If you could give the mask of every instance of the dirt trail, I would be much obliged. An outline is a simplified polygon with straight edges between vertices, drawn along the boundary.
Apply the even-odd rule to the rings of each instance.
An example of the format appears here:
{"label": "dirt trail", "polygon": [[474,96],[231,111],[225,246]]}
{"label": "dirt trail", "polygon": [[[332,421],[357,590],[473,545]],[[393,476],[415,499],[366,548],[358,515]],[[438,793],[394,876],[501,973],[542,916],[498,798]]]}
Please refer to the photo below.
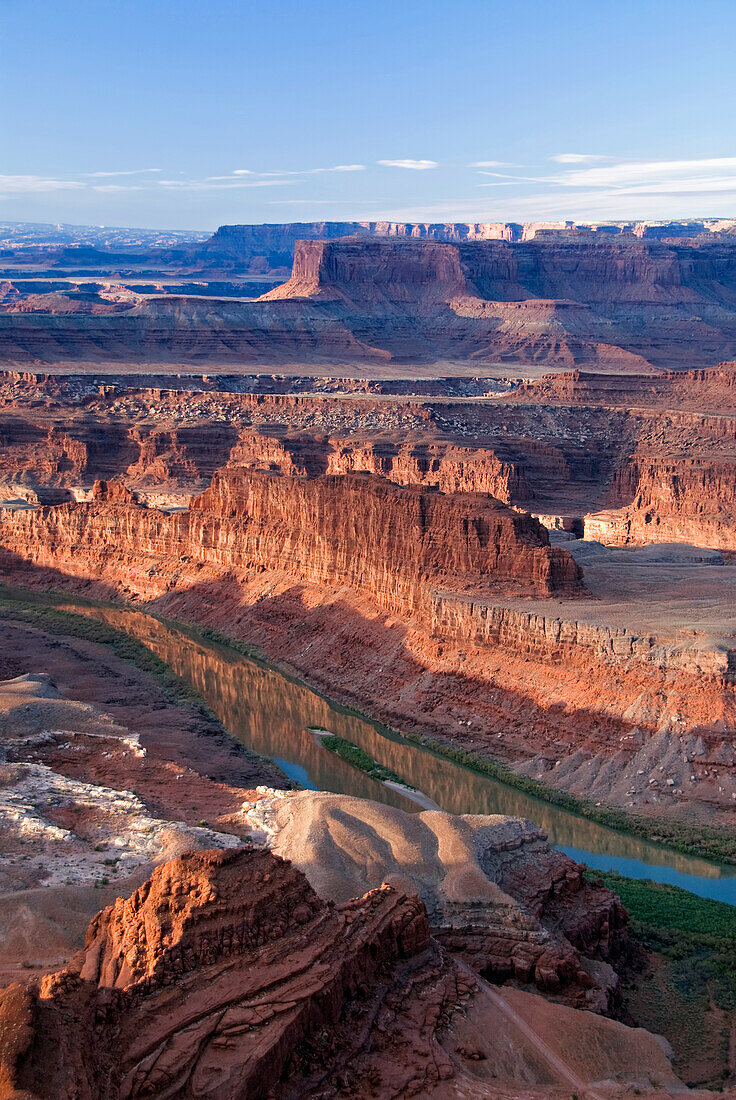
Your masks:
{"label": "dirt trail", "polygon": [[482,978],[462,961],[456,958],[456,965],[475,980],[479,988],[496,1008],[513,1024],[558,1077],[560,1084],[567,1084],[579,1096],[588,1100],[604,1100],[604,1098],[579,1077],[574,1071],[533,1029],[506,1001],[493,986]]}

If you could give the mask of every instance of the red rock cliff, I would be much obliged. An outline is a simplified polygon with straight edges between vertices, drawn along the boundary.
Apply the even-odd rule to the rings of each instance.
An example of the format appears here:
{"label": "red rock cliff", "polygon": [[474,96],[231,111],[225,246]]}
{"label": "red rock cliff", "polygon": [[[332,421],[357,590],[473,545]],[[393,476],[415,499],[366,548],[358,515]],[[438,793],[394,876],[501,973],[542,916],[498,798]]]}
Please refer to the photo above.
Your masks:
{"label": "red rock cliff", "polygon": [[[190,853],[162,867],[127,900],[120,899],[92,920],[83,952],[68,969],[43,978],[40,987],[11,986],[0,992],[0,1097],[39,1100],[74,1096],[80,1100],[206,1096],[216,1100],[260,1099],[287,1080],[294,1096],[324,1096],[324,1078],[339,1071],[355,1096],[370,1096],[377,1084],[385,1095],[403,1095],[431,1088],[440,1076],[452,1077],[452,1067],[435,1039],[435,1028],[473,982],[460,977],[430,940],[427,916],[421,902],[385,887],[337,907],[321,901],[298,870],[264,851],[238,850]],[[420,1030],[411,1014],[434,1021]]]}
{"label": "red rock cliff", "polygon": [[396,244],[357,238],[340,240],[337,244],[321,241],[300,241],[296,243],[292,276],[289,281],[264,295],[262,300],[267,301],[304,296],[317,297],[322,299],[341,298],[352,302],[373,303],[384,300],[394,303],[416,303],[427,297],[434,302],[447,302],[454,296],[469,293],[461,270],[458,250],[454,246],[433,241],[405,241]]}
{"label": "red rock cliff", "polygon": [[411,615],[425,607],[432,588],[508,591],[544,595],[576,592],[581,586],[581,572],[567,551],[550,547],[545,530],[533,519],[483,494],[443,494],[414,486],[402,487],[368,474],[297,479],[229,466],[218,473],[207,491],[191,501],[188,512],[168,515],[129,503],[125,491],[98,486],[92,503],[72,504],[20,513],[0,512],[0,543],[6,551],[75,575],[120,580],[144,596],[156,596],[205,565],[219,573],[239,576],[251,569],[281,571],[307,583],[350,588],[389,611]]}
{"label": "red rock cliff", "polygon": [[523,241],[487,240],[452,243],[423,239],[351,238],[297,243],[292,278],[255,302],[168,296],[142,300],[125,312],[107,315],[0,312],[0,357],[9,363],[76,361],[243,364],[381,362],[487,361],[619,364],[623,368],[709,366],[736,353],[736,243],[728,238],[675,244],[624,236],[612,240],[565,234]]}

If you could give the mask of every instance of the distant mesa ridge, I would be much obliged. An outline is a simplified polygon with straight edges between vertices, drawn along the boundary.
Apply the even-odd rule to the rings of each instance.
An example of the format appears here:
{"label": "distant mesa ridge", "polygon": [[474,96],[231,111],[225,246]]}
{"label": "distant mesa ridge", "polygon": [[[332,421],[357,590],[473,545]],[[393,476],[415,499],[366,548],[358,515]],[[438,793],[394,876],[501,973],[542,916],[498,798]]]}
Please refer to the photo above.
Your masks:
{"label": "distant mesa ridge", "polygon": [[[419,363],[536,364],[638,372],[711,366],[736,358],[736,220],[688,223],[528,224],[319,223],[221,227],[209,241],[177,250],[179,270],[186,257],[188,278],[241,280],[266,275],[269,289],[257,299],[224,295],[205,298],[187,293],[148,296],[125,292],[88,305],[45,296],[43,310],[20,301],[0,311],[0,362],[22,366],[66,361],[263,366],[360,363],[367,367]],[[159,260],[173,263],[174,252],[159,250]]]}
{"label": "distant mesa ridge", "polygon": [[203,246],[207,249],[242,253],[255,248],[293,249],[296,240],[330,240],[347,236],[369,236],[434,240],[450,243],[467,241],[504,240],[514,243],[533,239],[540,235],[573,233],[600,237],[630,235],[643,239],[689,238],[717,233],[736,233],[736,219],[705,219],[697,220],[661,222],[634,221],[578,223],[572,221],[554,222],[396,222],[388,221],[300,222],[276,224],[237,224],[220,226],[215,233]]}

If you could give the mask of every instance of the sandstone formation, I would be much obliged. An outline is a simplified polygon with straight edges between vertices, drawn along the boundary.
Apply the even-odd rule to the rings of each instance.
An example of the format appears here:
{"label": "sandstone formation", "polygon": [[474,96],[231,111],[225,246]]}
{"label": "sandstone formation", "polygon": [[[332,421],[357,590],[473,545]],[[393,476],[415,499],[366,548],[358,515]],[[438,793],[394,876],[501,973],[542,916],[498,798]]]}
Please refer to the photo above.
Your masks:
{"label": "sandstone formation", "polygon": [[608,545],[639,545],[656,542],[679,542],[725,550],[736,549],[733,515],[736,496],[736,454],[733,443],[736,420],[736,363],[724,363],[713,369],[635,378],[589,376],[577,371],[522,386],[513,399],[536,405],[543,403],[556,407],[609,408],[612,416],[620,415],[619,410],[641,418],[647,430],[637,432],[615,466],[600,507],[579,518],[585,539],[596,539]]}
{"label": "sandstone formation", "polygon": [[590,532],[605,542],[689,541],[704,547],[731,549],[734,538],[731,516],[736,470],[732,442],[736,414],[731,415],[734,371],[726,364],[712,371],[633,379],[572,374],[520,387],[505,397],[484,401],[435,398],[324,397],[314,394],[273,394],[147,389],[122,384],[101,387],[94,379],[25,377],[9,378],[0,391],[0,499],[49,503],[88,498],[94,480],[121,477],[153,504],[185,504],[188,497],[206,487],[215,470],[231,461],[254,468],[308,476],[368,471],[402,484],[420,484],[447,492],[482,491],[540,516],[550,527],[582,533],[588,516]]}
{"label": "sandstone formation", "polygon": [[368,474],[298,479],[229,467],[218,473],[207,491],[191,501],[188,511],[167,515],[135,505],[129,490],[97,481],[92,502],[56,506],[53,510],[0,513],[0,537],[8,552],[24,530],[30,561],[75,572],[72,560],[83,547],[93,577],[143,554],[161,562],[151,573],[147,595],[159,594],[185,574],[195,579],[203,565],[223,576],[255,569],[282,570],[306,582],[349,586],[387,610],[410,613],[425,605],[431,585],[490,591],[497,586],[544,595],[559,592],[575,593],[581,586],[580,571],[566,550],[551,548],[541,525],[488,496],[435,494],[412,486],[403,489]]}
{"label": "sandstone formation", "polygon": [[[193,618],[249,640],[299,671],[328,694],[370,708],[391,724],[500,757],[519,770],[573,793],[654,813],[732,815],[736,773],[724,748],[736,723],[732,671],[732,501],[736,476],[728,398],[733,372],[726,363],[716,370],[644,377],[563,375],[522,386],[503,397],[233,392],[228,381],[182,379],[182,388],[154,389],[74,375],[8,377],[0,387],[0,469],[4,570],[24,583],[92,590],[102,597],[146,599],[172,617]],[[589,594],[570,599],[570,563],[519,510],[535,512],[582,565]],[[623,552],[573,538],[585,529],[610,542],[623,515],[629,541]],[[481,546],[477,491],[502,499],[512,511],[484,499],[495,548]],[[632,541],[654,543],[663,539],[696,541],[702,549],[628,550]],[[423,537],[396,541],[384,523],[400,514]],[[119,502],[93,498],[95,479],[124,485]],[[35,505],[79,501],[40,510]]]}
{"label": "sandstone formation", "polygon": [[515,390],[513,401],[559,405],[588,405],[615,408],[651,408],[659,410],[677,410],[726,413],[733,415],[736,411],[736,361],[719,363],[711,369],[663,372],[649,375],[608,375],[592,374],[579,370],[543,376],[536,381],[523,383]]}
{"label": "sandstone formation", "polygon": [[245,821],[255,836],[263,835],[270,849],[302,870],[320,896],[340,902],[385,882],[400,891],[420,896],[427,909],[433,934],[446,948],[488,979],[499,983],[510,978],[565,997],[577,1004],[608,1012],[615,1001],[618,980],[609,960],[617,964],[627,955],[626,914],[612,893],[583,879],[581,867],[549,846],[543,833],[529,822],[497,816],[454,816],[434,810],[413,814],[365,800],[315,791],[292,793],[262,791],[254,802],[244,804]]}
{"label": "sandstone formation", "polygon": [[266,852],[243,847],[234,851],[190,853],[161,867],[127,899],[119,898],[91,921],[83,948],[69,966],[25,987],[15,983],[0,991],[0,1096],[13,1100],[74,1096],[82,1100],[130,1100],[134,1097],[301,1098],[426,1096],[478,1100],[492,1093],[501,1100],[566,1095],[572,1086],[582,1095],[604,1075],[606,1095],[680,1095],[683,1090],[655,1036],[511,989],[495,990],[460,962],[456,964],[432,938],[422,901],[386,886],[337,904],[321,900],[295,866]]}
{"label": "sandstone formation", "polygon": [[[731,814],[733,778],[719,747],[735,721],[725,584],[732,583],[730,564],[691,555],[689,570],[637,558],[584,557],[587,543],[568,542],[587,570],[593,601],[578,597],[545,607],[522,595],[545,591],[532,569],[523,584],[519,570],[537,560],[553,563],[559,553],[519,514],[493,505],[493,523],[522,535],[529,549],[491,559],[471,525],[452,546],[481,574],[442,565],[443,541],[431,529],[458,493],[470,520],[478,508],[472,495],[478,489],[493,490],[516,506],[523,502],[552,526],[579,523],[603,504],[626,499],[633,464],[649,453],[661,469],[665,450],[677,475],[679,454],[713,454],[703,466],[710,478],[717,470],[715,455],[728,456],[728,418],[521,397],[477,402],[137,390],[122,387],[103,393],[61,380],[39,386],[21,380],[7,384],[14,403],[6,412],[0,463],[9,481],[7,495],[21,499],[24,510],[3,511],[5,569],[18,571],[24,559],[58,572],[38,575],[37,584],[93,584],[101,596],[124,595],[156,600],[172,616],[191,617],[240,635],[300,669],[324,690],[375,710],[398,726],[458,740],[476,751],[491,751],[545,781],[587,796],[651,808],[653,812],[683,812],[687,804]],[[408,521],[417,507],[432,521],[424,539],[395,554],[376,513],[401,507]],[[91,500],[94,480],[122,474],[140,503]],[[712,529],[705,520],[720,510],[720,538],[729,537],[727,509],[715,491],[702,491],[698,539],[707,543]],[[163,516],[144,503],[181,505],[207,483],[218,460],[228,463],[208,493],[186,510]],[[339,505],[331,512],[326,499],[360,501],[355,516],[374,516],[363,533],[347,523]],[[706,737],[710,763],[689,767],[691,738]],[[241,530],[245,512],[256,507],[257,550]],[[82,503],[42,511],[32,501],[76,498]],[[673,784],[652,786],[652,754]],[[357,547],[349,562],[335,555],[338,543]],[[379,626],[376,609],[387,609],[400,617]],[[354,472],[375,471],[411,491]],[[369,537],[381,542],[378,558],[367,549]],[[726,495],[726,459],[719,460]],[[245,486],[258,485],[260,504]],[[334,541],[315,544],[316,531]]]}
{"label": "sandstone formation", "polygon": [[[736,770],[721,748],[736,720],[731,651],[727,637],[714,639],[708,603],[700,632],[694,634],[691,618],[668,627],[647,617],[647,604],[660,616],[661,582],[645,561],[642,569],[650,589],[635,588],[642,571],[627,560],[607,579],[605,563],[588,567],[599,597],[569,596],[569,565],[562,575],[548,570],[549,563],[573,561],[542,546],[505,552],[504,541],[483,543],[462,516],[441,540],[455,548],[459,568],[448,574],[436,532],[416,524],[415,506],[425,495],[364,477],[296,479],[234,469],[225,470],[188,510],[167,515],[134,503],[97,500],[91,502],[1,513],[2,567],[24,583],[76,586],[107,597],[121,595],[152,601],[154,607],[175,618],[190,618],[238,634],[301,671],[319,688],[368,708],[399,728],[437,735],[473,749],[498,755],[544,781],[580,794],[675,814],[704,811],[714,804],[727,820],[733,812]],[[457,516],[453,499],[429,492],[424,517]],[[494,505],[498,534],[523,531],[528,520]],[[405,516],[407,536],[383,528],[375,509],[380,500],[394,518]],[[566,580],[559,600],[548,594],[549,610],[533,595],[544,580]],[[366,532],[346,544],[342,531],[363,515]],[[544,576],[519,570],[540,555],[547,564]],[[719,593],[734,571],[720,565]],[[625,594],[623,606],[612,604],[611,586]],[[639,606],[624,604],[627,584]],[[339,548],[355,545],[348,559]],[[693,580],[679,571],[686,589]],[[340,487],[329,503],[332,482]]]}
{"label": "sandstone formation", "polygon": [[83,951],[68,969],[48,976],[35,988],[9,987],[0,994],[0,1091],[3,1096],[105,1098],[148,1096],[221,1098],[279,1096],[396,1095],[431,1091],[440,1079],[453,1076],[452,1065],[437,1041],[437,1027],[472,986],[472,980],[457,974],[431,941],[422,904],[385,887],[335,908],[320,901],[298,871],[267,853],[243,849],[188,855],[161,868],[127,900],[120,899],[91,922]]}
{"label": "sandstone formation", "polygon": [[254,302],[225,297],[171,296],[144,298],[120,312],[0,313],[0,358],[9,363],[82,361],[116,363],[327,364],[353,362],[375,369],[390,363],[470,362],[531,364],[543,362],[571,368],[583,364],[641,372],[652,368],[709,366],[736,353],[735,245],[733,235],[722,234],[665,241],[634,236],[574,233],[539,234],[530,239],[477,239],[473,233],[456,244],[434,239],[359,236],[297,242],[291,279]]}

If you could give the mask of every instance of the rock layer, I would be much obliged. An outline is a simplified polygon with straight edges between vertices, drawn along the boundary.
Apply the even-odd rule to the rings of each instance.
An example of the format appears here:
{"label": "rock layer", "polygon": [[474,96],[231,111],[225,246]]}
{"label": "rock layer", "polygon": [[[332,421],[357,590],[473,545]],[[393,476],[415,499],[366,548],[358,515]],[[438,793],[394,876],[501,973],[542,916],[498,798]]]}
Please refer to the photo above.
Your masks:
{"label": "rock layer", "polygon": [[187,512],[167,515],[132,504],[128,491],[98,483],[92,503],[69,504],[33,512],[0,512],[0,538],[7,550],[18,550],[22,538],[29,561],[77,572],[73,560],[82,548],[92,577],[145,555],[159,563],[151,572],[147,594],[159,594],[185,574],[194,576],[204,564],[225,574],[256,569],[282,570],[308,583],[346,585],[373,598],[382,608],[409,614],[421,608],[432,586],[491,589],[499,585],[542,595],[579,591],[582,573],[566,551],[551,547],[540,524],[485,495],[446,495],[411,487],[403,488],[370,475],[325,476],[313,479],[288,478],[233,467],[219,471],[207,492],[192,500]]}
{"label": "rock layer", "polygon": [[88,499],[94,480],[120,477],[150,503],[178,507],[206,487],[217,468],[230,464],[306,477],[367,471],[404,485],[417,484],[447,492],[486,492],[540,516],[552,528],[582,533],[587,517],[589,534],[606,542],[689,541],[704,547],[731,549],[734,544],[733,500],[736,493],[736,410],[733,399],[734,368],[725,363],[718,369],[658,377],[588,376],[575,372],[520,387],[507,396],[486,401],[350,397],[147,389],[122,384],[99,386],[94,379],[19,377],[0,385],[0,498],[46,504]]}
{"label": "rock layer", "polygon": [[618,979],[609,962],[617,963],[627,955],[626,914],[612,892],[583,878],[583,868],[550,847],[543,832],[529,822],[497,815],[452,815],[436,811],[411,814],[366,800],[321,792],[305,791],[291,794],[261,789],[257,800],[244,804],[245,820],[256,836],[263,834],[272,850],[297,865],[321,896],[339,902],[384,882],[406,893],[417,894],[425,904],[434,936],[450,951],[488,979],[499,982],[510,978],[565,997],[579,1006],[608,1011],[616,998]]}
{"label": "rock layer", "polygon": [[76,361],[251,364],[357,363],[374,371],[387,363],[485,362],[546,363],[570,367],[586,364],[641,372],[651,368],[709,366],[736,354],[736,242],[727,234],[670,243],[627,236],[606,238],[574,233],[536,237],[531,240],[471,240],[455,244],[432,239],[347,238],[297,242],[291,279],[255,301],[170,295],[143,299],[121,312],[101,316],[88,312],[0,312],[0,358],[9,363]]}
{"label": "rock layer", "polygon": [[[386,887],[334,908],[321,901],[298,871],[265,852],[242,850],[190,854],[163,866],[127,900],[120,899],[94,918],[83,951],[69,969],[45,977],[37,988],[9,987],[0,993],[0,1094],[4,1097],[59,1097],[73,1094],[81,1100],[145,1096],[233,1098],[237,1096],[264,1097],[277,1087],[280,1095],[332,1095],[350,1082],[353,1096],[426,1091],[454,1071],[436,1039],[436,1026],[473,982],[456,974],[431,941],[423,905]],[[419,1003],[434,1022],[420,1031],[410,1016]],[[386,1016],[392,1020],[391,1058],[386,1058]]]}
{"label": "rock layer", "polygon": [[[206,389],[103,386],[93,377],[13,378],[1,386],[0,469],[13,504],[2,511],[3,567],[21,582],[88,589],[103,597],[145,599],[172,617],[191,618],[248,640],[293,667],[328,694],[370,709],[389,723],[499,757],[530,775],[579,796],[667,813],[733,813],[736,774],[720,753],[735,727],[733,628],[727,598],[735,579],[727,556],[688,550],[612,551],[577,541],[567,543],[586,569],[590,594],[570,601],[570,561],[519,508],[541,515],[559,539],[570,538],[603,512],[633,516],[628,539],[690,538],[728,548],[733,538],[734,416],[712,412],[734,374],[726,364],[714,371],[633,379],[572,375],[520,387],[506,397],[485,399],[244,393]],[[120,500],[92,499],[95,478],[132,488],[134,500],[113,485]],[[225,461],[210,488],[189,509],[176,510],[213,478],[213,466]],[[706,765],[691,761],[691,741],[706,740]],[[62,498],[80,503],[38,510],[32,503]],[[479,488],[511,503],[510,509],[473,495]],[[141,505],[146,502],[173,508],[169,515]]]}

